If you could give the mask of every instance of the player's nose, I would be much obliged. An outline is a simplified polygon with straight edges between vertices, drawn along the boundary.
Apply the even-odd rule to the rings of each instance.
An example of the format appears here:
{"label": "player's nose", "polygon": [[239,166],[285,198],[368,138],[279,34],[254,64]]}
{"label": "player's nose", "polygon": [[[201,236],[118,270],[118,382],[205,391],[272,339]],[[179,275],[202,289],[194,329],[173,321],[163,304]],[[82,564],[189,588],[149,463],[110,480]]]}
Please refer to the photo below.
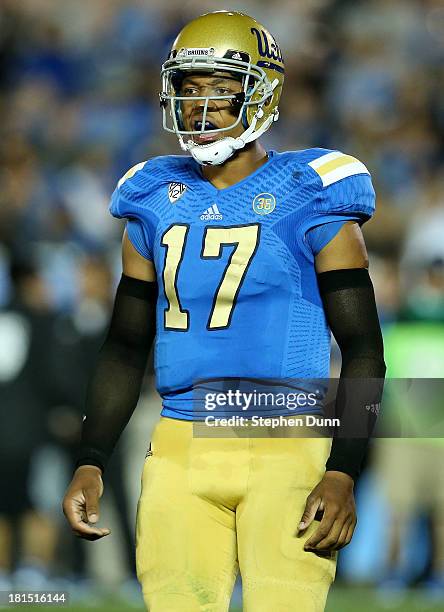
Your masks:
{"label": "player's nose", "polygon": [[[204,101],[196,101],[196,105],[192,109],[191,114],[190,112],[190,117],[192,121],[196,121],[203,120],[204,114],[206,115],[206,118],[210,119],[211,114],[218,112],[217,107],[213,104],[208,103],[207,108]],[[206,107],[206,113],[204,112]]]}

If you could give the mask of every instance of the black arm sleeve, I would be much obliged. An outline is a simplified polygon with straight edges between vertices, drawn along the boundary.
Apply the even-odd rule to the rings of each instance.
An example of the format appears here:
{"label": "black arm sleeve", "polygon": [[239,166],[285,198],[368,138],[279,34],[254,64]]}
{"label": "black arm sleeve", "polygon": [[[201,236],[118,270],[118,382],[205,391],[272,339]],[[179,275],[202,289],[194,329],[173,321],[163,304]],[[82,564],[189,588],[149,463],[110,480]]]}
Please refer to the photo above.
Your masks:
{"label": "black arm sleeve", "polygon": [[383,355],[383,341],[377,312],[373,286],[366,268],[335,270],[318,274],[318,283],[328,323],[341,351],[342,365],[336,400],[336,415],[341,421],[340,427],[336,429],[330,456],[325,469],[345,472],[354,479],[358,477],[369,440],[375,426],[383,389],[383,384],[386,368]]}
{"label": "black arm sleeve", "polygon": [[117,289],[110,325],[104,342],[99,352],[97,362],[89,383],[87,392],[85,416],[83,423],[80,446],[77,456],[76,468],[82,465],[96,465],[104,471],[108,460],[121,434],[131,417],[138,401],[149,352],[155,333],[155,312],[157,296],[157,283],[138,280],[123,274]]}

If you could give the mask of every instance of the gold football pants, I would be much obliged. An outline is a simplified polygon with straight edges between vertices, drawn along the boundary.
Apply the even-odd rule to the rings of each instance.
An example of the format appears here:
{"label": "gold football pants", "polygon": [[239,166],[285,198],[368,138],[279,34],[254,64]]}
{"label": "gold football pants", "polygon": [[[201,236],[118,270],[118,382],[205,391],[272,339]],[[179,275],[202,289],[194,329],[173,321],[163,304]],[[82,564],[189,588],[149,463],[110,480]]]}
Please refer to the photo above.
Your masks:
{"label": "gold football pants", "polygon": [[136,529],[136,550],[137,572],[147,607],[151,612],[227,612],[236,575],[239,568],[242,576],[244,612],[320,612],[324,610],[328,590],[334,578],[337,555],[326,558],[303,550],[303,545],[319,524],[316,520],[302,537],[295,536],[308,494],[323,476],[331,440],[324,438],[201,438],[193,436],[193,422],[161,417],[154,431],[151,444],[152,454],[146,458],[142,475],[142,489],[138,505]]}

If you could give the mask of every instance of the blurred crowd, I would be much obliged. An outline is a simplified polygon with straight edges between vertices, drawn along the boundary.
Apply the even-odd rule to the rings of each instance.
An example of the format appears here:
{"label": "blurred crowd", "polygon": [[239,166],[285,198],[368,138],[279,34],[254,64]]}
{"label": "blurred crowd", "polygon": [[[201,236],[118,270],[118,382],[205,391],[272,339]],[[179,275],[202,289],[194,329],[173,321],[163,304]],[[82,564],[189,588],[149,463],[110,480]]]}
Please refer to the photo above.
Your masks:
{"label": "blurred crowd", "polygon": [[[180,152],[176,138],[162,131],[158,98],[160,66],[176,33],[189,20],[202,13],[222,8],[219,2],[196,0],[62,0],[2,0],[0,7],[0,293],[0,481],[16,493],[0,504],[0,591],[15,573],[17,584],[26,584],[56,569],[73,580],[87,580],[89,571],[83,543],[73,543],[60,524],[60,510],[34,482],[52,482],[54,501],[62,495],[81,421],[83,396],[89,369],[106,327],[119,267],[119,245],[123,227],[108,214],[108,199],[119,177],[131,166],[154,155]],[[287,67],[279,122],[263,138],[267,147],[282,150],[319,146],[342,150],[362,159],[372,173],[378,198],[376,216],[364,228],[381,319],[390,344],[394,325],[434,324],[434,341],[443,343],[444,307],[444,6],[441,0],[282,0],[278,5],[260,0],[231,1],[225,8],[244,11],[265,24],[279,41]],[[125,489],[125,449],[118,451],[109,474],[124,555],[119,576],[131,586],[135,571],[131,560],[134,493]],[[424,552],[425,565],[444,598],[444,562],[441,556],[433,566],[433,547],[442,528],[429,529],[431,548]],[[387,579],[399,586],[412,579],[398,568],[396,541],[387,555]],[[354,579],[346,559],[362,559],[369,541],[344,554],[344,576]],[[416,376],[415,364],[423,364],[423,375],[442,376],[435,363],[434,375],[413,352],[411,376]],[[358,579],[369,579],[363,569]],[[427,516],[436,509],[431,501]],[[55,469],[64,461],[65,471]]]}

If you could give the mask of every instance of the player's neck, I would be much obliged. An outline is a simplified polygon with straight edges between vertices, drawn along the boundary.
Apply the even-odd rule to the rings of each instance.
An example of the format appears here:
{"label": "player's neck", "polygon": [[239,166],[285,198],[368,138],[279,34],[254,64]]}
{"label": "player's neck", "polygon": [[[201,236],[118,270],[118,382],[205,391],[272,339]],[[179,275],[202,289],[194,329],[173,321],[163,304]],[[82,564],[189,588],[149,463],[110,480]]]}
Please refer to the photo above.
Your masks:
{"label": "player's neck", "polygon": [[217,189],[223,189],[239,182],[252,173],[266,162],[268,158],[266,151],[258,141],[254,141],[245,147],[223,164],[219,166],[203,166],[202,171],[203,176],[214,185]]}

